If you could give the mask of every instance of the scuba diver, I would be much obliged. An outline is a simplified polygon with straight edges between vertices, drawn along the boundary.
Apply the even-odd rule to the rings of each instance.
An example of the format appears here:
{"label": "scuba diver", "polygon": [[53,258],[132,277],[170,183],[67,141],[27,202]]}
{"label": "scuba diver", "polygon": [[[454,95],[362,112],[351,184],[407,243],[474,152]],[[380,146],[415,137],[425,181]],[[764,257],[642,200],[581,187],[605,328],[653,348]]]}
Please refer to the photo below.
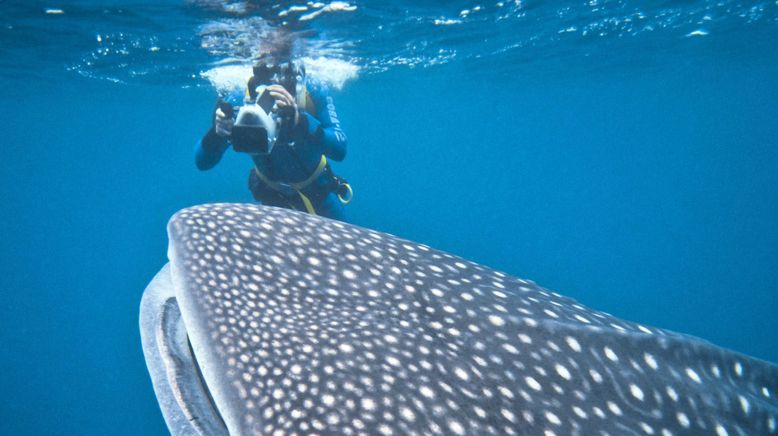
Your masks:
{"label": "scuba diver", "polygon": [[324,84],[307,78],[303,66],[295,61],[280,58],[271,54],[261,56],[253,68],[253,74],[248,82],[242,106],[237,108],[220,98],[214,111],[212,126],[197,145],[195,154],[197,169],[208,170],[216,165],[231,144],[235,151],[248,154],[254,162],[254,168],[250,171],[248,184],[255,200],[263,204],[293,209],[344,221],[344,205],[349,203],[354,193],[347,182],[333,173],[328,160],[342,161],[345,157],[347,139],[341,128],[332,98]]}

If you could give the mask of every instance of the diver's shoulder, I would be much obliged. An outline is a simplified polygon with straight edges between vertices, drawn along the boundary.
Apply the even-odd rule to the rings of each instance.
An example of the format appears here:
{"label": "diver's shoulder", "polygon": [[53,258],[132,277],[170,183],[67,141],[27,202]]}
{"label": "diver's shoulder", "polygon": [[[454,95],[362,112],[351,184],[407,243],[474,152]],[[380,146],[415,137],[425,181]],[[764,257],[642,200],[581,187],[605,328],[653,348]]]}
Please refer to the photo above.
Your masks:
{"label": "diver's shoulder", "polygon": [[240,106],[244,104],[244,99],[246,92],[246,88],[242,89],[236,89],[220,97],[225,101],[235,106]]}
{"label": "diver's shoulder", "polygon": [[308,92],[315,93],[320,93],[327,94],[330,92],[329,88],[326,83],[319,79],[311,77],[306,77],[305,81]]}

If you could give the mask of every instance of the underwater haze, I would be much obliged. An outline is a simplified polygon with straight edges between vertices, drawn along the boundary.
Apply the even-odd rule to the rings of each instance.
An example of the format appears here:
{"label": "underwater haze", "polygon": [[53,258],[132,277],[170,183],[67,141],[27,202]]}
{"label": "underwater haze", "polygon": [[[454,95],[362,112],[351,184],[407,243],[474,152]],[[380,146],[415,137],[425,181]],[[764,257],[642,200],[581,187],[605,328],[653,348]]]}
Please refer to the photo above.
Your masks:
{"label": "underwater haze", "polygon": [[79,434],[167,434],[139,344],[138,309],[142,291],[167,258],[166,220],[181,208],[206,202],[252,202],[246,181],[251,161],[231,150],[214,170],[199,172],[194,165],[194,144],[209,127],[216,97],[244,85],[254,56],[272,43],[280,30],[292,35],[310,74],[330,84],[349,148],[345,161],[332,166],[354,186],[354,200],[347,208],[349,222],[417,241],[523,278],[621,318],[697,336],[721,346],[778,363],[778,3],[774,1],[454,1],[369,1],[324,3],[185,1],[0,1],[0,134],[3,156],[0,160],[0,393],[0,435]]}

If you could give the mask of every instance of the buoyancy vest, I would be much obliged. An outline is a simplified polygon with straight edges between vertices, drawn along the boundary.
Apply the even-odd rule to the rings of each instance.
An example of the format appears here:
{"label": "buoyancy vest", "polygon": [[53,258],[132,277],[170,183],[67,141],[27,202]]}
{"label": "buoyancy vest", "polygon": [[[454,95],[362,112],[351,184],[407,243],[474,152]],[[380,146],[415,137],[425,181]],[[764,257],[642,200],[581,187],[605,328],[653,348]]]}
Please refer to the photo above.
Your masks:
{"label": "buoyancy vest", "polygon": [[[335,175],[329,165],[326,156],[322,154],[317,166],[310,175],[303,180],[296,182],[287,182],[271,179],[260,170],[255,164],[254,171],[259,179],[269,188],[288,198],[298,197],[308,213],[316,215],[316,211],[309,193],[304,192],[324,173],[329,179],[326,185],[328,191],[335,192],[340,202],[344,205],[350,203],[353,197],[353,190],[348,182],[342,178]],[[316,107],[308,92],[304,78],[302,83],[297,83],[295,97],[297,106],[312,115],[316,117]],[[256,83],[252,77],[247,84],[246,96],[256,98],[256,94],[252,89]]]}

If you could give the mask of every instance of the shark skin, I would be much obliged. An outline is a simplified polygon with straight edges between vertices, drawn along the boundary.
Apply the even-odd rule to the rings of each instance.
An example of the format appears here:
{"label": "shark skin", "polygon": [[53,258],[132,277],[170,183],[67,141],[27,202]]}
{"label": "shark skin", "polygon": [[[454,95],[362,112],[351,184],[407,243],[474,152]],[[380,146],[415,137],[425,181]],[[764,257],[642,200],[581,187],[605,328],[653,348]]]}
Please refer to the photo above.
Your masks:
{"label": "shark skin", "polygon": [[353,225],[283,209],[247,204],[210,204],[181,210],[169,221],[169,262],[144,292],[141,311],[141,331],[146,359],[163,414],[172,434],[290,435],[313,434],[589,435],[778,435],[778,366],[719,347],[698,338],[622,320],[526,281],[417,243]]}

